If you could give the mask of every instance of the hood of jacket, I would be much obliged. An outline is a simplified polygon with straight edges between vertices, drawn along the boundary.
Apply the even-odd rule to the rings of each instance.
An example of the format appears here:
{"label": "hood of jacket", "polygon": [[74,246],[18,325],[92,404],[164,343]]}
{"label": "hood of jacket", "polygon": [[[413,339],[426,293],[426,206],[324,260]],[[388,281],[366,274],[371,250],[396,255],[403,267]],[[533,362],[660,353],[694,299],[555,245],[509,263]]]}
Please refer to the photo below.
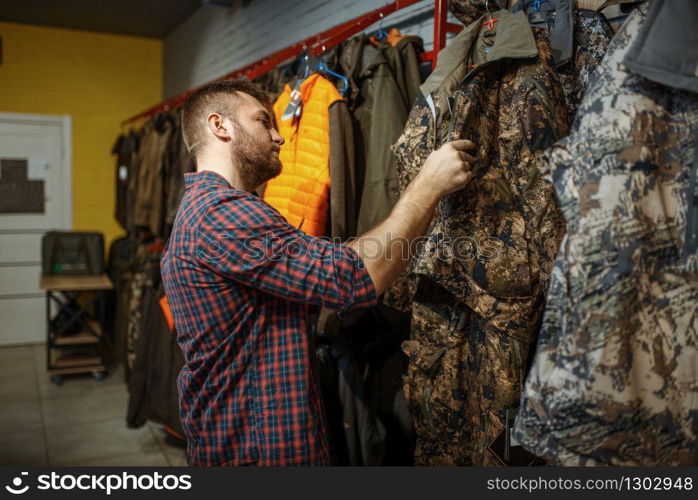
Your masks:
{"label": "hood of jacket", "polygon": [[[447,46],[438,53],[438,66],[420,87],[423,94],[427,95],[443,86],[453,83],[459,84],[468,72],[467,65],[464,55],[468,53],[482,31],[482,22],[487,21],[488,16],[484,15],[479,18],[478,22],[472,23],[451,40]],[[492,17],[500,20],[494,24],[496,35],[493,45],[488,54],[486,62],[491,62],[506,58],[520,58],[535,57],[538,53],[535,39],[529,25],[526,15],[522,12],[512,13],[505,9],[492,13]]]}
{"label": "hood of jacket", "polygon": [[[476,22],[472,23],[460,33],[443,49],[438,53],[438,63],[436,68],[425,82],[420,86],[420,90],[426,97],[438,90],[443,102],[439,102],[438,109],[444,110],[448,108],[445,101],[461,83],[471,71],[467,66],[467,58],[463,56],[468,54],[482,32],[482,23],[488,19],[488,15],[484,15]],[[512,13],[507,10],[502,10],[492,13],[492,17],[500,20],[494,24],[496,34],[494,42],[487,55],[486,61],[482,65],[505,59],[519,59],[536,57],[538,53],[536,42],[526,16],[523,12]]]}
{"label": "hood of jacket", "polygon": [[646,20],[639,32],[635,41],[626,54],[623,63],[634,72],[650,80],[663,85],[692,92],[698,92],[698,30],[696,24],[698,17],[698,2],[694,0],[654,0],[650,5]]}
{"label": "hood of jacket", "polygon": [[557,69],[567,64],[572,60],[574,47],[574,31],[573,2],[570,0],[549,0],[545,3],[539,5],[537,11],[535,4],[524,0],[519,0],[509,9],[513,12],[525,11],[532,23],[535,22],[535,18],[540,15],[545,16],[548,11],[555,11],[556,15],[553,28],[550,31],[550,36],[551,48]]}
{"label": "hood of jacket", "polygon": [[349,89],[347,93],[349,100],[353,103],[360,94],[362,74],[374,60],[379,52],[370,42],[369,36],[364,35],[360,35],[349,40],[343,44],[339,58],[339,65],[343,73],[349,81]]}
{"label": "hood of jacket", "polygon": [[389,66],[390,62],[386,56],[385,51],[395,50],[399,53],[412,49],[418,54],[423,50],[423,39],[417,36],[403,36],[394,47],[385,42],[376,47],[370,42],[370,38],[364,34],[348,40],[343,46],[339,58],[339,66],[350,82],[349,96],[353,102],[360,95],[363,78],[369,77],[377,71],[378,67],[385,64]]}

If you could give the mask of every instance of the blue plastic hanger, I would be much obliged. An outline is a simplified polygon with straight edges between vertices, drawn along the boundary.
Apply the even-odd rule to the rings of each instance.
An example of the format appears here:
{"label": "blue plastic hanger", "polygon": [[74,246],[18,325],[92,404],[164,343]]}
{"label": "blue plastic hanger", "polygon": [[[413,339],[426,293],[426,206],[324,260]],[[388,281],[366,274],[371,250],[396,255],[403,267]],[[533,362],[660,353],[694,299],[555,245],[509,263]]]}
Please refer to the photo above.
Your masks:
{"label": "blue plastic hanger", "polygon": [[532,6],[534,7],[534,12],[539,12],[541,8],[541,4],[546,3],[550,0],[532,0],[528,2],[527,2],[525,6],[525,8]]}
{"label": "blue plastic hanger", "polygon": [[333,76],[337,78],[344,83],[343,87],[338,89],[341,94],[345,93],[349,87],[348,79],[342,75],[339,74],[333,71],[328,68],[324,61],[322,61],[314,68],[319,72],[323,72]]}

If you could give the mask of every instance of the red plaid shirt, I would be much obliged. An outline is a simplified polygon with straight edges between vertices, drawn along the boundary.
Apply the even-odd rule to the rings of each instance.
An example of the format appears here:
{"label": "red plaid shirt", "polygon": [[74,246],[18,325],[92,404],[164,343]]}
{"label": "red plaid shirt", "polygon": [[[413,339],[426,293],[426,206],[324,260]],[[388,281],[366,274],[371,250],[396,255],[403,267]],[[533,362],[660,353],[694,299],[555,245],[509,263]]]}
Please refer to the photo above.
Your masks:
{"label": "red plaid shirt", "polygon": [[322,305],[340,311],[374,305],[376,301],[375,289],[357,253],[347,247],[309,236],[292,226],[273,208],[257,196],[231,187],[224,178],[212,172],[204,171],[185,175],[186,190],[161,262],[162,277],[177,332],[177,340],[183,351],[186,362],[178,377],[181,419],[187,439],[188,463],[197,466],[254,464],[263,465],[329,465],[329,455],[323,411],[305,309],[306,304]]}

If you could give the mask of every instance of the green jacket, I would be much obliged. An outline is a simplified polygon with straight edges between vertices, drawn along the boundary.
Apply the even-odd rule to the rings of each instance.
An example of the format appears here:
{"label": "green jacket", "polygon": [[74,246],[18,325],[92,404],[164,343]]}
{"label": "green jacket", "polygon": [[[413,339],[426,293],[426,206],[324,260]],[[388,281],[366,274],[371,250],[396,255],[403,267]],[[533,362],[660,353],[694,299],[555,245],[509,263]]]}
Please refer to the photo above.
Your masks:
{"label": "green jacket", "polygon": [[343,48],[340,58],[341,69],[351,82],[349,99],[356,122],[354,137],[357,145],[357,182],[361,186],[358,207],[356,231],[361,234],[374,227],[385,219],[399,197],[396,166],[391,147],[401,133],[421,81],[419,74],[419,54],[422,50],[422,38],[410,36],[403,38],[394,48],[384,42],[376,49],[365,35],[350,40]]}

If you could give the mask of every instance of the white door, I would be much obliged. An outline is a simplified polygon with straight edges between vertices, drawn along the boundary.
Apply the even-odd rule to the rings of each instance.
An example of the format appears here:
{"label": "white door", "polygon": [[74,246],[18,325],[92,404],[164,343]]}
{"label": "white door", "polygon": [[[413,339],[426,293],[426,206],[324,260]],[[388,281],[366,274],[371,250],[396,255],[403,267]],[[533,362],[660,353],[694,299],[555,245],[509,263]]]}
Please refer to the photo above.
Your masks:
{"label": "white door", "polygon": [[45,296],[38,286],[41,269],[41,236],[50,229],[71,229],[72,207],[71,180],[71,122],[69,116],[0,113],[0,345],[17,344],[46,340]]}

